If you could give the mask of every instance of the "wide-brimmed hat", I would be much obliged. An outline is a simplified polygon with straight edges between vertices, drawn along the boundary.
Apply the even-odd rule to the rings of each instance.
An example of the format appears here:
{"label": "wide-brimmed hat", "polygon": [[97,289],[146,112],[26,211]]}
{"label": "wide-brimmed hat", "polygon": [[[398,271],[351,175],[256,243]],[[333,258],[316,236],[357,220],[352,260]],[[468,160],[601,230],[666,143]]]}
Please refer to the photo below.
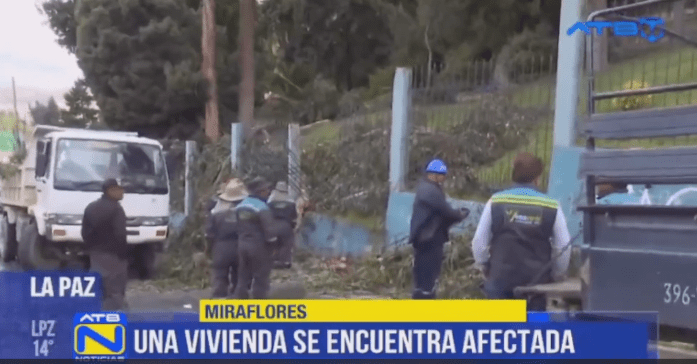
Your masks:
{"label": "wide-brimmed hat", "polygon": [[224,191],[218,196],[221,200],[229,202],[239,201],[244,199],[248,196],[248,192],[246,188],[242,182],[238,179],[231,179],[225,187]]}

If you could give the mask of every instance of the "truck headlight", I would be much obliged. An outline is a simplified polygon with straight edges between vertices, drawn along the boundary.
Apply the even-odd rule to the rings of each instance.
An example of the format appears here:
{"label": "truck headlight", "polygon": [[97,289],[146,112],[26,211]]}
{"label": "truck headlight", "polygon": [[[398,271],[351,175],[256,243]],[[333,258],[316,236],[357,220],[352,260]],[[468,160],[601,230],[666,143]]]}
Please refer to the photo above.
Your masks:
{"label": "truck headlight", "polygon": [[142,220],[142,225],[145,226],[163,226],[168,225],[169,221],[169,217],[143,217]]}
{"label": "truck headlight", "polygon": [[49,214],[47,221],[49,224],[62,225],[82,225],[83,216],[81,215],[59,214]]}

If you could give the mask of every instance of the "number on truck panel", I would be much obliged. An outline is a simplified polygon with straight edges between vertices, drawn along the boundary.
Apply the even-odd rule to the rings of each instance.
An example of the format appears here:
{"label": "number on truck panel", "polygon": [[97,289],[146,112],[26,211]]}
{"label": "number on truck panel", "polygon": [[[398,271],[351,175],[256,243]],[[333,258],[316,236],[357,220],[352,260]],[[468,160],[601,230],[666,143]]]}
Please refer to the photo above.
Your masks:
{"label": "number on truck panel", "polygon": [[681,303],[684,305],[688,305],[696,298],[697,294],[697,289],[690,289],[690,286],[682,286],[678,284],[668,283],[664,283],[665,293],[664,299],[664,303],[670,304],[674,304]]}

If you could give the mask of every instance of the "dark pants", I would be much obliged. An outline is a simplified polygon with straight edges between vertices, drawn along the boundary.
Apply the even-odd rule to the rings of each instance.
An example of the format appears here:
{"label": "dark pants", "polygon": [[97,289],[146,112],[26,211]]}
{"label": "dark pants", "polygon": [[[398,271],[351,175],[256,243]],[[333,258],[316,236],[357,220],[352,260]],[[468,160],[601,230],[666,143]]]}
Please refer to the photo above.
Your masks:
{"label": "dark pants", "polygon": [[[497,289],[487,282],[484,285],[484,290],[486,295],[488,299],[520,299],[515,296],[512,289],[508,290],[508,289],[505,290]],[[530,295],[526,297],[527,301],[527,312],[546,312],[546,295]]]}
{"label": "dark pants", "polygon": [[274,247],[267,243],[263,242],[246,242],[240,239],[239,246],[239,266],[238,271],[239,277],[234,296],[238,299],[249,299],[249,289],[251,283],[252,298],[257,299],[267,299],[270,288],[270,277],[273,267],[273,259]]}
{"label": "dark pants", "polygon": [[437,281],[441,272],[443,257],[443,245],[438,245],[425,249],[414,249],[414,257],[413,276],[414,286],[412,299],[436,299]]}
{"label": "dark pants", "polygon": [[93,251],[89,253],[91,270],[99,274],[102,279],[103,294],[102,301],[102,310],[107,311],[117,311],[127,309],[127,303],[125,299],[126,289],[128,278],[128,259],[121,258],[114,254],[98,251]]}
{"label": "dark pants", "polygon": [[212,298],[224,298],[233,294],[237,283],[238,275],[238,262],[237,241],[217,241],[213,243],[212,252],[212,287],[213,291]]}
{"label": "dark pants", "polygon": [[280,246],[274,255],[274,260],[280,264],[283,265],[283,264],[287,265],[292,262],[292,255],[294,247],[295,239],[295,235],[291,224],[287,222],[283,221],[278,223],[282,224],[281,232],[279,235],[279,240]]}

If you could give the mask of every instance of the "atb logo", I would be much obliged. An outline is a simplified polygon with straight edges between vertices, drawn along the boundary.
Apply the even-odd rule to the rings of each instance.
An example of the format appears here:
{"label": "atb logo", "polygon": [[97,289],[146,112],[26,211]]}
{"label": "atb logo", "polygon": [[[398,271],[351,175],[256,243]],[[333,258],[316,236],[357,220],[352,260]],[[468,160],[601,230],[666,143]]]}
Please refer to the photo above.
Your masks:
{"label": "atb logo", "polygon": [[602,35],[605,29],[612,29],[612,33],[616,36],[625,37],[640,37],[644,38],[650,42],[656,42],[665,36],[665,20],[658,17],[645,17],[640,18],[636,21],[606,21],[576,22],[567,32],[568,35],[573,35],[576,31],[580,30],[588,35],[592,35],[592,29],[596,29],[597,35]]}
{"label": "atb logo", "polygon": [[118,313],[78,313],[74,318],[74,359],[125,359],[126,347],[126,318],[124,314]]}

